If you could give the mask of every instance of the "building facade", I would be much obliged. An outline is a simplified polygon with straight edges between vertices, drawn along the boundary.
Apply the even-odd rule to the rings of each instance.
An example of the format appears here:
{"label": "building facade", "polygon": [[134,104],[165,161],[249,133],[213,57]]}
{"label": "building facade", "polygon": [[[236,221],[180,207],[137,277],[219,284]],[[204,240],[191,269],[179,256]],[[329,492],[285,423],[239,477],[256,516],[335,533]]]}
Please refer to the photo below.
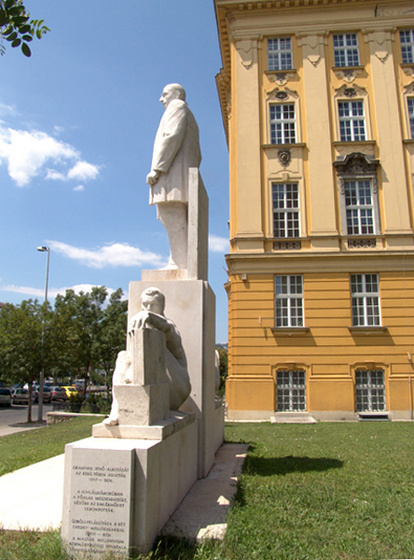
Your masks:
{"label": "building facade", "polygon": [[361,415],[387,415],[392,419],[412,419],[414,386],[414,219],[413,190],[414,160],[414,11],[412,2],[395,0],[214,0],[223,65],[217,83],[230,157],[230,252],[227,256],[229,311],[229,372],[226,389],[229,418],[266,418],[283,413],[309,413],[319,419],[354,419]]}

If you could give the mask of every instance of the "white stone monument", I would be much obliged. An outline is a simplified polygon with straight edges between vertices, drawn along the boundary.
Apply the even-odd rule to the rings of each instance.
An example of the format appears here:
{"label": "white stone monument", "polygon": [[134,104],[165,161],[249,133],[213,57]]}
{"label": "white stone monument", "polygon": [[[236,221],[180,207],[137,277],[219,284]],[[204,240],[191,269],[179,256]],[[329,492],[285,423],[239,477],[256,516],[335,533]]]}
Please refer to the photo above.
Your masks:
{"label": "white stone monument", "polygon": [[151,188],[150,204],[157,204],[157,213],[167,231],[170,243],[170,260],[166,269],[142,272],[142,281],[130,283],[126,350],[118,355],[113,382],[113,404],[110,416],[103,423],[93,426],[92,437],[66,446],[64,499],[62,537],[69,551],[97,555],[110,551],[125,554],[148,551],[163,527],[196,480],[206,476],[213,465],[215,453],[224,440],[224,408],[215,395],[215,297],[207,282],[208,264],[208,199],[198,168],[201,159],[196,122],[185,101],[185,91],[177,83],[164,87],[161,99],[166,108],[157,133],[151,170],[146,179]]}

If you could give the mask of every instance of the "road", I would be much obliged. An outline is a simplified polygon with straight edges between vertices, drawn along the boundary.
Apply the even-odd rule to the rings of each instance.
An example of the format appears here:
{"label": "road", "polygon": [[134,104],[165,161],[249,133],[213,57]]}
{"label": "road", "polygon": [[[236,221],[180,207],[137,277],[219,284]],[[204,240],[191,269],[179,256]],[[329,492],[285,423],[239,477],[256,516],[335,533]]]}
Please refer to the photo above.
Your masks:
{"label": "road", "polygon": [[[35,423],[31,425],[27,425],[27,405],[13,405],[9,408],[5,407],[0,407],[0,436],[2,436],[30,429],[38,428],[40,425]],[[37,423],[38,409],[38,404],[32,404],[32,420]],[[44,403],[43,408],[43,418],[46,419],[46,415],[48,411],[52,411],[52,404]]]}

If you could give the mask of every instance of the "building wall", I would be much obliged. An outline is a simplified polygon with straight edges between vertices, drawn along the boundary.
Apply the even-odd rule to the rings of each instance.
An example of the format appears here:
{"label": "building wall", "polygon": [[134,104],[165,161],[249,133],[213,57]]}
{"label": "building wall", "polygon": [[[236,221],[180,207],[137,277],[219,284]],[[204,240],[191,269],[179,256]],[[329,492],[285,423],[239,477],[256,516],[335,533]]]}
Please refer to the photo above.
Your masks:
{"label": "building wall", "polygon": [[[230,417],[260,417],[276,412],[276,371],[281,368],[300,368],[306,372],[306,410],[322,417],[351,417],[355,412],[355,370],[382,368],[385,373],[386,409],[395,417],[410,417],[413,402],[414,288],[413,176],[414,172],[414,145],[407,110],[407,97],[414,97],[414,64],[402,64],[399,29],[414,29],[414,14],[409,1],[341,0],[247,2],[232,0],[215,0],[223,67],[217,79],[225,127],[228,138],[230,165],[230,253],[227,257],[229,272],[229,372],[226,395]],[[350,171],[343,163],[356,154],[368,165],[376,201],[376,233],[354,237],[346,232],[343,185]],[[380,286],[381,327],[363,330],[351,329],[350,274],[378,274]],[[304,304],[304,329],[275,329],[274,275],[298,274],[303,276]],[[298,183],[301,234],[288,239],[273,238],[271,183]],[[269,104],[283,102],[295,104],[296,142],[284,144],[271,143],[269,124]],[[341,142],[337,101],[361,100],[365,113],[366,139]],[[334,67],[333,33],[357,33],[360,62],[356,67]],[[282,71],[268,71],[267,38],[291,36],[293,68]],[[281,158],[280,149],[289,155],[288,163]]]}
{"label": "building wall", "polygon": [[351,328],[351,310],[349,284],[349,274],[345,272],[310,272],[304,274],[305,320],[306,329],[299,333],[274,328],[274,276],[267,274],[250,274],[245,281],[239,276],[232,278],[232,370],[227,385],[226,395],[229,411],[276,411],[276,373],[278,369],[303,368],[306,373],[307,395],[307,412],[335,411],[353,413],[355,409],[354,382],[355,369],[385,369],[387,411],[409,411],[412,405],[410,398],[410,379],[414,379],[414,370],[411,356],[414,339],[414,317],[412,312],[414,299],[414,272],[397,270],[380,273],[380,290],[383,330],[361,330]]}

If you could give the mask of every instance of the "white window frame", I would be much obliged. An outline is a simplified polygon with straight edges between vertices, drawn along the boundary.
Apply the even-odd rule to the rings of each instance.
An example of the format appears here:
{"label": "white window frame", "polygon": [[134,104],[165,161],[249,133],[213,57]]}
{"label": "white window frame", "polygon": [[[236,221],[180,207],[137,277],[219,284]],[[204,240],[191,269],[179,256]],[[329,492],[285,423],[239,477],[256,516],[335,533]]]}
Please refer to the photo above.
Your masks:
{"label": "white window frame", "polygon": [[[271,182],[272,206],[272,233],[274,238],[300,238],[300,195],[298,182],[286,182],[288,183]],[[277,189],[279,196],[275,196]],[[276,229],[276,223],[280,226]]]}
{"label": "white window frame", "polygon": [[297,369],[281,368],[276,369],[276,411],[281,412],[304,412],[307,410],[306,399],[306,371],[301,368]]}
{"label": "white window frame", "polygon": [[[295,144],[297,141],[296,116],[296,110],[295,103],[289,102],[287,103],[273,103],[269,104],[270,143],[274,145],[291,144]],[[272,116],[273,110],[277,111],[280,114],[273,115]]]}
{"label": "white window frame", "polygon": [[358,38],[358,33],[342,33],[340,34],[333,34],[334,66],[337,68],[360,66],[360,60]]}
{"label": "white window frame", "polygon": [[[367,126],[365,112],[365,102],[361,99],[338,99],[337,102],[338,117],[339,137],[341,142],[359,142],[367,140]],[[346,107],[348,108],[348,115],[341,115],[341,109]],[[344,135],[342,125],[346,126],[345,127]],[[360,109],[362,109],[362,113],[361,115]]]}
{"label": "white window frame", "polygon": [[378,367],[373,369],[357,368],[355,371],[355,404],[356,412],[386,412],[386,397],[385,376],[385,372],[383,368]]}
{"label": "white window frame", "polygon": [[352,327],[381,327],[381,321],[380,296],[379,278],[378,274],[368,273],[370,274],[351,274],[350,279],[351,303]]}
{"label": "white window frame", "polygon": [[406,101],[407,109],[408,121],[408,125],[409,137],[414,140],[414,97],[410,96],[407,96]]}
{"label": "white window frame", "polygon": [[407,30],[400,30],[400,39],[402,62],[404,64],[410,64],[414,63],[414,29]]}
{"label": "white window frame", "polygon": [[275,293],[275,328],[304,328],[304,306],[303,283],[303,275],[275,275],[274,279]]}
{"label": "white window frame", "polygon": [[[377,197],[376,188],[373,187],[374,180],[367,178],[352,178],[343,178],[344,200],[344,206],[346,235],[351,236],[367,236],[377,234],[378,228],[377,218],[378,214],[376,201]],[[353,185],[355,186],[356,195],[355,203],[349,201],[349,192]],[[368,189],[369,193],[364,193],[362,189]]]}
{"label": "white window frame", "polygon": [[283,36],[281,37],[273,37],[267,39],[267,46],[268,68],[269,71],[274,71],[293,70],[292,40],[290,36]]}

